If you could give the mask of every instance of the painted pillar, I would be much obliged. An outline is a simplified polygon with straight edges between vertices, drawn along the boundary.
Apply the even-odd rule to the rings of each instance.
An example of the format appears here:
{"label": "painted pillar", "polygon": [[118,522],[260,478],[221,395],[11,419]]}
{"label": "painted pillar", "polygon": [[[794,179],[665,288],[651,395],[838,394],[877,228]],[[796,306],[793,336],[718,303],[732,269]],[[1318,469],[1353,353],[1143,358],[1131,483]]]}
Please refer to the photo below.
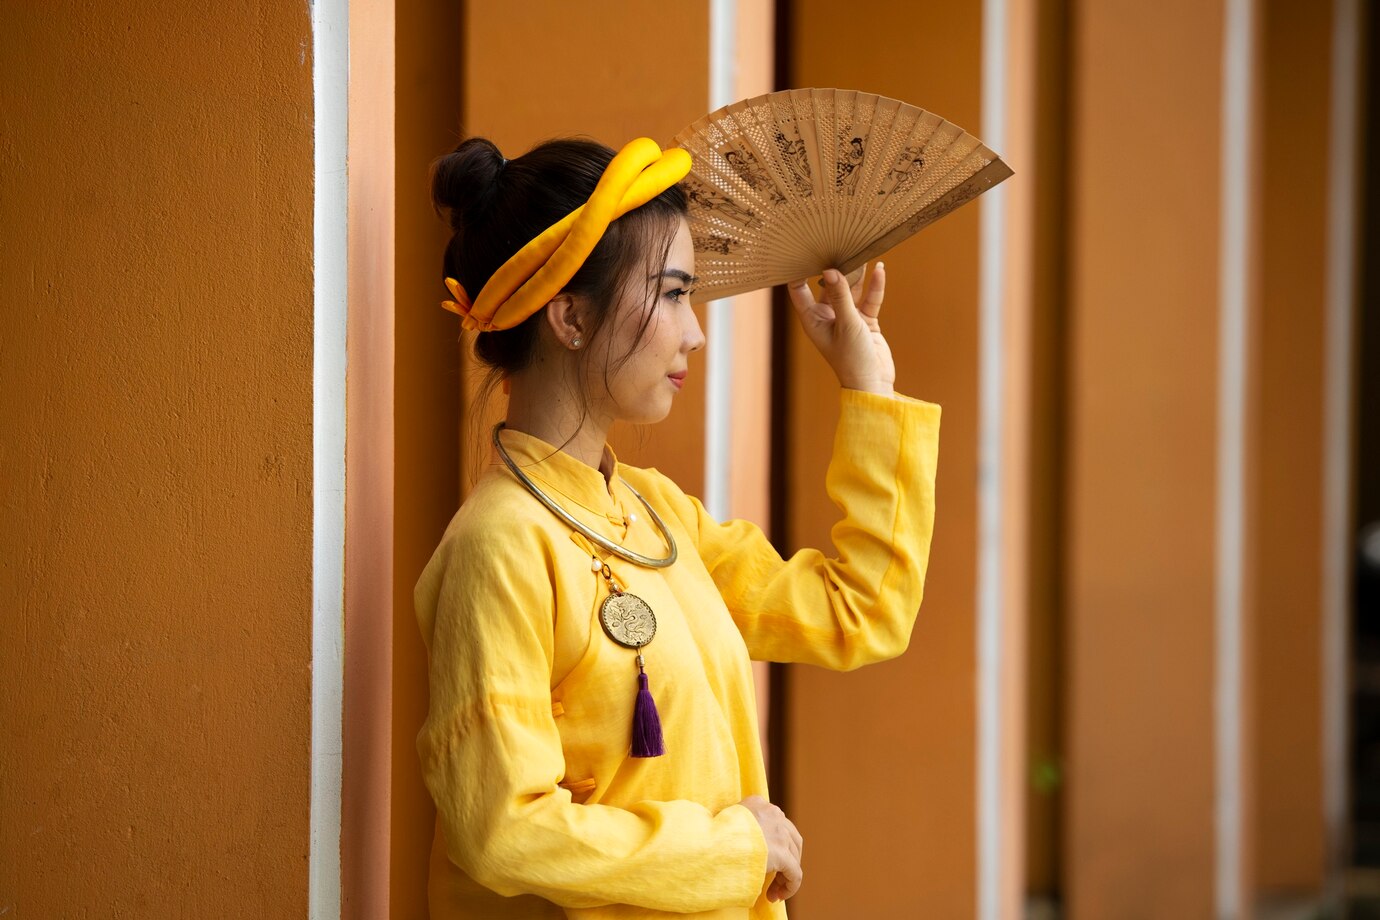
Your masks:
{"label": "painted pillar", "polygon": [[341,829],[342,917],[365,919],[388,916],[392,742],[392,606],[395,485],[394,414],[396,217],[395,198],[395,13],[393,0],[351,0],[349,7],[348,186],[348,301],[346,410],[345,631]]}
{"label": "painted pillar", "polygon": [[1070,142],[1069,272],[1070,360],[1067,462],[1067,721],[1066,906],[1073,920],[1115,917],[1169,918],[1250,916],[1250,629],[1252,553],[1247,497],[1252,494],[1251,435],[1258,311],[1252,279],[1253,127],[1253,3],[1174,1],[1160,4],[1086,3],[1074,7]]}
{"label": "painted pillar", "polygon": [[[944,418],[937,492],[937,518],[925,598],[908,652],[898,659],[843,675],[803,666],[791,669],[787,702],[787,809],[807,841],[808,880],[791,905],[792,916],[805,919],[859,916],[973,917],[977,908],[977,804],[976,645],[979,208],[960,209],[887,255],[888,291],[882,321],[896,360],[898,391],[944,405]],[[981,4],[915,5],[888,0],[856,0],[842,21],[837,4],[800,0],[792,4],[788,41],[792,85],[861,89],[913,102],[977,133],[980,127]],[[823,489],[839,399],[834,375],[797,329],[791,331],[787,453],[790,547],[827,546],[836,511]],[[841,47],[840,25],[846,25],[847,43]]]}
{"label": "painted pillar", "polygon": [[1049,21],[1062,9],[1050,0],[986,0],[983,13],[981,137],[1019,173],[981,202],[980,302],[981,326],[978,371],[981,376],[979,470],[978,683],[978,919],[1020,920],[1024,916],[1027,891],[1027,807],[1033,772],[1029,760],[1033,687],[1030,652],[1032,615],[1046,603],[1047,574],[1035,569],[1050,564],[1046,546],[1057,524],[1044,516],[1048,506],[1035,489],[1050,487],[1042,462],[1056,433],[1037,423],[1059,409],[1049,403],[1052,394],[1041,386],[1052,357],[1050,327],[1055,321],[1055,305],[1046,284],[1052,253],[1046,238],[1053,218],[1048,187],[1058,188],[1060,172],[1040,150],[1051,144],[1059,123],[1050,64],[1062,51],[1050,35]]}
{"label": "painted pillar", "polygon": [[0,203],[6,243],[0,249],[0,457],[0,612],[0,916],[223,916],[306,916],[308,900],[312,583],[313,255],[312,33],[306,4],[68,2],[7,5],[0,17],[0,75],[5,91]]}

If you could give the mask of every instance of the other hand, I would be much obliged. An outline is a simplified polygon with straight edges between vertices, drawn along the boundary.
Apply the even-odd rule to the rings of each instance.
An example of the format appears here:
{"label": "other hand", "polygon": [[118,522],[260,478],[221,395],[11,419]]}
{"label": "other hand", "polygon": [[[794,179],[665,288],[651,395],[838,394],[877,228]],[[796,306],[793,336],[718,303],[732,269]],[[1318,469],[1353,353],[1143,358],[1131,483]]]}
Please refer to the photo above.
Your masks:
{"label": "other hand", "polygon": [[890,349],[880,329],[878,318],[885,291],[884,263],[876,262],[869,278],[865,268],[857,272],[855,281],[832,268],[824,271],[819,297],[814,296],[806,278],[787,285],[790,298],[806,335],[832,367],[842,386],[892,396],[895,380],[895,367]]}
{"label": "other hand", "polygon": [[801,856],[803,848],[803,839],[793,823],[784,814],[781,809],[759,796],[754,795],[744,799],[739,803],[749,809],[758,820],[768,847],[767,873],[777,873],[767,893],[769,901],[786,900],[798,891],[802,883]]}

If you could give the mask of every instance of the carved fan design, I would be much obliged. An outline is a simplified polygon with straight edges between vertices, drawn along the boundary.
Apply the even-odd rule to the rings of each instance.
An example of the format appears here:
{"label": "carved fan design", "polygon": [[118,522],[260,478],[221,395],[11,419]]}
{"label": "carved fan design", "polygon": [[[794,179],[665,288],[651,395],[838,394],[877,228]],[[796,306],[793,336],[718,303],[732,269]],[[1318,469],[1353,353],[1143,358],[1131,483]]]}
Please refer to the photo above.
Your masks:
{"label": "carved fan design", "polygon": [[683,182],[690,199],[690,222],[700,280],[694,299],[700,302],[813,276],[832,266],[848,273],[1013,174],[1000,157],[963,129],[930,112],[885,96],[838,89],[795,89],[739,101],[706,116],[679,133],[672,142],[691,153],[695,166]]}

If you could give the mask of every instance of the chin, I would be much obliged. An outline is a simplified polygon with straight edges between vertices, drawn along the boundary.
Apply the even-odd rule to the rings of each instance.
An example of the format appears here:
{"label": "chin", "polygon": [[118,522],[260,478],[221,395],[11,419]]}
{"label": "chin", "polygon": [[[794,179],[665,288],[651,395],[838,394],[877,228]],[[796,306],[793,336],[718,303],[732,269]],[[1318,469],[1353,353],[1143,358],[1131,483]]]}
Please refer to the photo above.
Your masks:
{"label": "chin", "polygon": [[664,411],[656,412],[646,412],[634,414],[623,418],[626,423],[634,425],[649,425],[658,423],[666,419],[670,413],[669,405]]}
{"label": "chin", "polygon": [[669,416],[672,406],[672,402],[669,398],[664,400],[649,400],[635,406],[628,407],[626,411],[620,413],[620,419],[626,423],[636,425],[647,425],[661,422]]}

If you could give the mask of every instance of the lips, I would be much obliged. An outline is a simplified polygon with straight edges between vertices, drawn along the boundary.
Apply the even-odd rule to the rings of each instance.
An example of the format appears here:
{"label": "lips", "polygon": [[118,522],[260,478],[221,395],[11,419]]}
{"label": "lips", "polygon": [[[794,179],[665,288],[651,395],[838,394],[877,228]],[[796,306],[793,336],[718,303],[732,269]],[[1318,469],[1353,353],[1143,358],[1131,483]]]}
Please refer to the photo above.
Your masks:
{"label": "lips", "polygon": [[674,385],[679,389],[683,387],[687,374],[686,370],[676,373],[667,375]]}

